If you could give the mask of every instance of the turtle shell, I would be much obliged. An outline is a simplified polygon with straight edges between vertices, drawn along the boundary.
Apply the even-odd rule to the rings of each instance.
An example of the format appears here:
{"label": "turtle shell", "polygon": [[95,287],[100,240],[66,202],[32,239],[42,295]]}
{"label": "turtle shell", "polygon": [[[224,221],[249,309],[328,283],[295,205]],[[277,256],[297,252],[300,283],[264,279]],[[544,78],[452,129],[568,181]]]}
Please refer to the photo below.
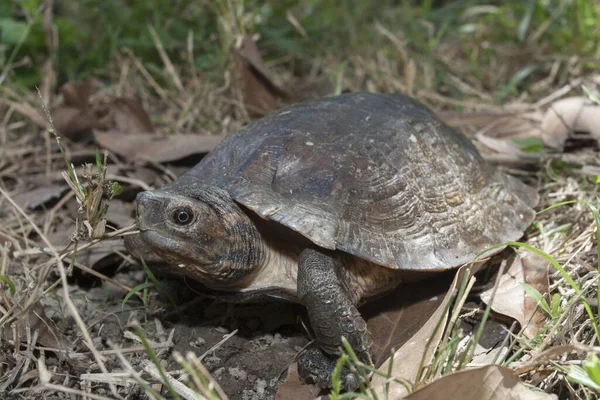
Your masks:
{"label": "turtle shell", "polygon": [[284,108],[248,125],[245,129],[229,136],[196,166],[181,177],[174,185],[185,186],[189,194],[199,185],[214,185],[227,191],[232,199],[265,218],[282,224],[298,232],[323,248],[340,250],[387,267],[410,270],[439,270],[465,264],[488,247],[519,238],[535,216],[532,208],[537,202],[537,193],[521,182],[492,168],[484,161],[468,138],[440,121],[429,109],[407,96],[398,94],[351,93],[304,103]]}

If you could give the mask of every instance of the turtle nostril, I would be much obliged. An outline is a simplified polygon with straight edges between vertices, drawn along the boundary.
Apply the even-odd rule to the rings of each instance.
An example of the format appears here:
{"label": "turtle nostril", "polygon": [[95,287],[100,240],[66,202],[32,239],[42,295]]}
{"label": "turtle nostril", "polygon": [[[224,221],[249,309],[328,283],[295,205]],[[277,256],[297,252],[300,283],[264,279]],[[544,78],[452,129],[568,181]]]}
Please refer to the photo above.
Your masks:
{"label": "turtle nostril", "polygon": [[134,218],[138,219],[142,216],[152,200],[152,198],[151,193],[150,195],[148,191],[144,191],[137,194],[135,202],[135,208],[134,206],[135,213]]}

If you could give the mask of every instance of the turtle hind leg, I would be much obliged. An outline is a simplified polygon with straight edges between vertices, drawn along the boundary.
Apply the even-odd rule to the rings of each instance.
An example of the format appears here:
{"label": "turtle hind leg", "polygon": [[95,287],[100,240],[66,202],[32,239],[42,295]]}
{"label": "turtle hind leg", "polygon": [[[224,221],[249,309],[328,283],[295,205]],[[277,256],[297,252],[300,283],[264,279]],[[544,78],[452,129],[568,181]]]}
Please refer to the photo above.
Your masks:
{"label": "turtle hind leg", "polygon": [[[359,297],[356,293],[349,293],[353,286],[347,282],[341,282],[338,270],[344,267],[339,260],[331,256],[325,251],[310,248],[303,251],[300,255],[298,263],[298,275],[297,282],[299,299],[307,308],[311,326],[315,334],[319,349],[312,349],[303,355],[299,361],[299,371],[302,378],[313,382],[321,388],[331,387],[331,376],[342,345],[341,336],[346,338],[361,361],[367,364],[372,364],[370,353],[372,339],[367,329],[366,323],[356,308],[356,303]],[[342,375],[348,389],[356,387],[356,377],[352,376],[349,371],[344,371]]]}

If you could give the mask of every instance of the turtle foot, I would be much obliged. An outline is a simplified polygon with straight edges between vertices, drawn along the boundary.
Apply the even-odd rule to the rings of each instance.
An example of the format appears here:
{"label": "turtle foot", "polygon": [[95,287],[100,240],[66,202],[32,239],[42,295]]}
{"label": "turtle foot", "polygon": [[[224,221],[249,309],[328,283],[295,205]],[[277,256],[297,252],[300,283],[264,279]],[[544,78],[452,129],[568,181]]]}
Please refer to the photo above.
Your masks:
{"label": "turtle foot", "polygon": [[[301,380],[306,383],[311,383],[321,390],[332,388],[332,375],[336,365],[338,357],[334,357],[327,354],[317,347],[312,347],[298,359],[298,371]],[[344,365],[341,375],[343,386],[346,391],[355,391],[358,387],[358,382],[356,376],[352,373],[347,365]]]}

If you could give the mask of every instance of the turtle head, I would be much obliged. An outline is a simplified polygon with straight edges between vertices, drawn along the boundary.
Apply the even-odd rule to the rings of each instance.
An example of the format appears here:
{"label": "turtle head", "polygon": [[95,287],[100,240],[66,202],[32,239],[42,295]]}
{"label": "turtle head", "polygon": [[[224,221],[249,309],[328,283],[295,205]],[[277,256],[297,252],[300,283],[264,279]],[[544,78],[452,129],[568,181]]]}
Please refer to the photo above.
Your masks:
{"label": "turtle head", "polygon": [[138,194],[136,201],[137,220],[140,230],[138,241],[130,240],[127,248],[134,255],[154,254],[187,276],[210,287],[225,288],[241,285],[250,278],[262,263],[264,255],[260,234],[251,220],[239,206],[232,201],[226,191],[217,188],[195,184],[179,190],[168,187],[160,190],[146,191]]}

